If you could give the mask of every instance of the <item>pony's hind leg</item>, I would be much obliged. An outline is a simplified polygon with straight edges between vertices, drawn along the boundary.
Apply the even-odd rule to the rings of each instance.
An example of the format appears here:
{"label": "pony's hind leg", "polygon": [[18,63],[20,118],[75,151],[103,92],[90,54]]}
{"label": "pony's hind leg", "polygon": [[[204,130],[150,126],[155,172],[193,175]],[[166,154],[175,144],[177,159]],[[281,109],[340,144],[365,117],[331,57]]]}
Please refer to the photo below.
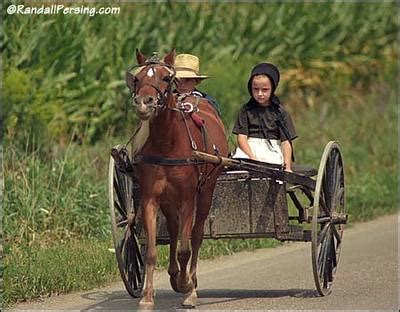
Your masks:
{"label": "pony's hind leg", "polygon": [[158,206],[154,200],[148,200],[147,202],[145,201],[143,205],[143,219],[144,227],[146,234],[147,245],[146,258],[146,276],[145,287],[142,298],[140,301],[140,305],[154,305],[154,294],[155,296],[153,281],[153,276],[156,263],[157,254],[156,245],[156,226],[157,212]]}

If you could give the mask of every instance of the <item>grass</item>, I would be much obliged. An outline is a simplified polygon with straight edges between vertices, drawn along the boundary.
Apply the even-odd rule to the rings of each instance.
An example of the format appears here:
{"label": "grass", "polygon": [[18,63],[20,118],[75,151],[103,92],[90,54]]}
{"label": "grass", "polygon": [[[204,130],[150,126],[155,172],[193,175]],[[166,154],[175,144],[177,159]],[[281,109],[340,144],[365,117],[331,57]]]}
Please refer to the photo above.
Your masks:
{"label": "grass", "polygon": [[43,247],[39,245],[23,246],[7,246],[5,251],[4,266],[5,273],[4,278],[3,307],[7,307],[19,301],[31,300],[69,292],[76,290],[87,290],[116,280],[119,275],[115,260],[115,255],[107,250],[111,245],[111,240],[105,241],[83,239],[79,240],[75,239],[64,242],[55,242],[50,246]]}

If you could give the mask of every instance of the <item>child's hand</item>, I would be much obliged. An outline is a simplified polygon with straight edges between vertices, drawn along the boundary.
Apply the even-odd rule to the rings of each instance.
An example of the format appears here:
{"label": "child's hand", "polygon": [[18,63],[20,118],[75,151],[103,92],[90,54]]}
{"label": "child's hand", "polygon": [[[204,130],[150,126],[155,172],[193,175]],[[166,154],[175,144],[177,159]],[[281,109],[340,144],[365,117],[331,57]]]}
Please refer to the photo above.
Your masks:
{"label": "child's hand", "polygon": [[256,160],[258,160],[256,156],[254,155],[250,155],[250,157],[249,155],[250,159],[258,161]]}

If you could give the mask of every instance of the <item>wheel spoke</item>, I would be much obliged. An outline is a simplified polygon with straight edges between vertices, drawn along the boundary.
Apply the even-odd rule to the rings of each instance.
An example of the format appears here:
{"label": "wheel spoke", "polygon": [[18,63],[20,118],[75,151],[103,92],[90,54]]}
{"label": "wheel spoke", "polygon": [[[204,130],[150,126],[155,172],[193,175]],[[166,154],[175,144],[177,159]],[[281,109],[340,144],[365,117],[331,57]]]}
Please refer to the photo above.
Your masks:
{"label": "wheel spoke", "polygon": [[333,173],[334,173],[334,180],[335,182],[334,187],[334,191],[335,191],[339,188],[342,181],[342,168],[339,164],[339,162],[338,158],[336,158],[335,169]]}
{"label": "wheel spoke", "polygon": [[117,227],[122,227],[127,225],[128,224],[128,220],[127,219],[123,219],[121,220],[116,223]]}
{"label": "wheel spoke", "polygon": [[323,191],[322,190],[321,195],[319,200],[320,202],[320,206],[324,212],[324,215],[320,214],[320,216],[330,216],[329,209],[327,205],[326,204],[325,195]]}
{"label": "wheel spoke", "polygon": [[126,249],[126,245],[129,239],[129,235],[127,235],[127,226],[125,226],[125,228],[123,230],[124,234],[122,239],[121,240],[119,245],[120,247],[120,254],[123,255],[123,251]]}
{"label": "wheel spoke", "polygon": [[135,241],[135,247],[134,245],[135,251],[135,255],[134,259],[135,269],[137,273],[136,275],[137,281],[138,281],[140,285],[142,282],[141,275],[140,277],[141,267],[140,259],[141,257],[140,252],[138,246]]}
{"label": "wheel spoke", "polygon": [[123,237],[119,243],[118,243],[116,252],[117,252],[122,255],[123,253],[125,241],[125,237]]}
{"label": "wheel spoke", "polygon": [[324,287],[327,288],[328,286],[328,281],[330,281],[331,275],[331,265],[332,267],[331,258],[331,254],[332,236],[331,234],[329,230],[329,233],[330,235],[327,236],[326,241],[325,254],[323,260],[325,264],[323,273]]}
{"label": "wheel spoke", "polygon": [[[328,243],[326,242],[330,241],[326,237],[330,234],[326,235],[324,240],[321,243],[321,245],[318,256],[319,275],[322,279],[325,271],[326,261],[327,255],[327,251]],[[327,231],[329,232],[329,226]]]}
{"label": "wheel spoke", "polygon": [[118,201],[120,205],[120,207],[125,213],[126,216],[127,207],[126,206],[126,202],[125,198],[122,193],[123,189],[122,189],[120,184],[115,180],[114,181],[114,185],[115,185],[114,189],[117,195]]}
{"label": "wheel spoke", "polygon": [[130,178],[129,178],[123,173],[117,169],[116,170],[116,174],[118,182],[118,188],[121,192],[121,195],[126,195],[124,196],[123,196],[124,202],[125,202],[130,199],[129,194],[131,193],[130,186],[131,188],[131,183]]}
{"label": "wheel spoke", "polygon": [[331,172],[334,173],[335,173],[339,165],[339,153],[337,149],[333,149],[335,150],[332,150],[331,165]]}
{"label": "wheel spoke", "polygon": [[137,287],[135,277],[135,271],[132,262],[134,258],[132,242],[132,237],[130,237],[127,244],[126,253],[126,269],[128,282],[129,282],[132,287],[132,282],[135,290]]}
{"label": "wheel spoke", "polygon": [[328,173],[326,169],[323,179],[323,185],[321,195],[323,194],[324,195],[320,197],[322,198],[323,196],[323,206],[322,203],[321,201],[321,205],[327,214],[328,215],[329,215],[330,205],[330,183]]}
{"label": "wheel spoke", "polygon": [[337,242],[338,247],[341,243],[341,236],[338,232],[336,227],[333,224],[331,227],[333,234],[337,241]]}
{"label": "wheel spoke", "polygon": [[[340,187],[337,191],[335,195],[334,200],[333,210],[337,212],[342,212],[342,205],[344,193],[344,188],[342,187]],[[336,209],[339,208],[341,209]]]}
{"label": "wheel spoke", "polygon": [[318,241],[317,243],[318,245],[321,244],[322,240],[325,238],[329,227],[329,223],[325,223],[323,226],[323,227],[318,236]]}
{"label": "wheel spoke", "polygon": [[120,215],[123,219],[127,219],[126,213],[121,207],[117,201],[114,201],[114,206],[118,211]]}
{"label": "wheel spoke", "polygon": [[332,235],[329,239],[328,255],[327,259],[328,265],[326,266],[326,270],[325,274],[327,286],[328,288],[328,281],[330,284],[333,280],[333,271],[336,266],[335,263],[336,263],[336,259],[335,246],[333,237]]}
{"label": "wheel spoke", "polygon": [[336,245],[334,240],[332,237],[333,242],[331,250],[332,264],[332,272],[334,271],[337,266],[337,251],[339,246],[339,242],[336,242]]}
{"label": "wheel spoke", "polygon": [[136,238],[135,243],[136,250],[137,256],[138,261],[140,266],[144,266],[144,259],[143,259],[141,251],[139,246],[139,242],[137,238],[135,237]]}

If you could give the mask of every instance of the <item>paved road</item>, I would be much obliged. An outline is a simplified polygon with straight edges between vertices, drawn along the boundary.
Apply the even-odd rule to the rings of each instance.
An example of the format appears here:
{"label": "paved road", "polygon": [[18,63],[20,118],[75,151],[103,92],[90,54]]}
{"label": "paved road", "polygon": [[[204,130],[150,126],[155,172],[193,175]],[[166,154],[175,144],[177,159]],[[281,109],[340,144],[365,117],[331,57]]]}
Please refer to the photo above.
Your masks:
{"label": "paved road", "polygon": [[[341,260],[332,294],[326,297],[316,297],[312,273],[310,250],[310,243],[288,243],[281,247],[250,252],[242,252],[231,256],[199,262],[199,296],[198,309],[211,310],[230,310],[247,309],[270,310],[359,310],[363,309],[374,310],[398,310],[398,245],[397,228],[400,221],[397,215],[383,217],[372,222],[358,224],[352,228],[345,230]],[[19,304],[16,309],[57,310],[65,309],[72,310],[136,310],[138,306],[138,299],[133,299],[126,293],[121,282],[101,289],[50,298],[40,303]],[[181,296],[170,289],[165,271],[160,271],[154,276],[157,289],[155,310],[174,310],[180,308]]]}

